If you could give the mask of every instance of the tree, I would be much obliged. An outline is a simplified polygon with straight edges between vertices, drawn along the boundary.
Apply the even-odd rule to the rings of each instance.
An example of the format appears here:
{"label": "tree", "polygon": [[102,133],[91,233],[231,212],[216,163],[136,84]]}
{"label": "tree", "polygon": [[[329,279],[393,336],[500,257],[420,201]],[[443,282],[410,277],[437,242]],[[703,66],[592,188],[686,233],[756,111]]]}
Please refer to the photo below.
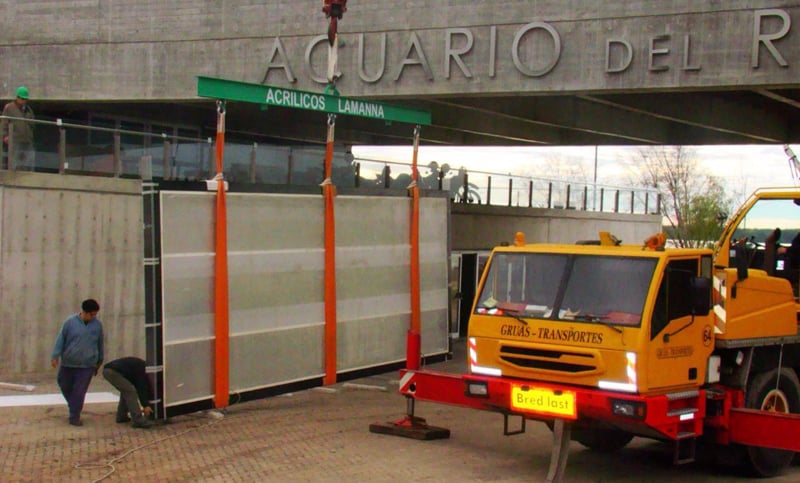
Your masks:
{"label": "tree", "polygon": [[704,172],[699,166],[693,150],[683,146],[658,146],[639,149],[631,163],[631,167],[641,183],[659,189],[661,204],[660,209],[667,225],[665,230],[670,238],[680,247],[696,247],[707,246],[717,239],[730,210],[732,201],[725,191],[719,179]]}

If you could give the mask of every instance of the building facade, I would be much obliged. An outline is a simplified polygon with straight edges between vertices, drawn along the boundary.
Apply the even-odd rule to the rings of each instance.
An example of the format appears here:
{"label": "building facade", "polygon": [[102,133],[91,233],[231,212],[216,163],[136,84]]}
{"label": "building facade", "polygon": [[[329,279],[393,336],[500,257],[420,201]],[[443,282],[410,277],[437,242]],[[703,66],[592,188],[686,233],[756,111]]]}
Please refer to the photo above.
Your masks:
{"label": "building facade", "polygon": [[[609,0],[564,3],[556,0],[483,2],[422,0],[407,4],[378,0],[352,3],[339,24],[338,89],[345,96],[374,99],[431,110],[434,124],[423,131],[423,142],[465,145],[498,144],[685,144],[797,142],[800,66],[800,3],[774,0],[620,2]],[[0,24],[5,40],[0,46],[0,92],[10,98],[18,84],[27,85],[40,114],[97,123],[130,123],[155,132],[164,130],[204,138],[215,125],[213,101],[196,97],[196,77],[200,75],[321,92],[327,86],[327,23],[318,0],[280,1],[276,0],[208,2],[203,0],[49,1],[2,0]],[[315,143],[325,139],[324,118],[301,111],[241,104],[228,106],[230,134],[246,139]],[[411,137],[408,127],[346,117],[339,120],[337,139],[344,144],[404,144]]]}

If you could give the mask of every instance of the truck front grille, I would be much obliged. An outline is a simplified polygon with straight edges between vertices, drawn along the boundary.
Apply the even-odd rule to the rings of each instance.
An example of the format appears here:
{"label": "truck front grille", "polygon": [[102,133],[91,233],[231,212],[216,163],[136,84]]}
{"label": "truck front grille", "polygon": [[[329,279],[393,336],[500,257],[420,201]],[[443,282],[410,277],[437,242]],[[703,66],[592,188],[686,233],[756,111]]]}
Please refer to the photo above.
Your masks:
{"label": "truck front grille", "polygon": [[503,361],[521,368],[549,370],[576,374],[594,371],[597,367],[597,362],[594,355],[586,353],[535,348],[529,348],[513,346],[500,346],[500,357]]}

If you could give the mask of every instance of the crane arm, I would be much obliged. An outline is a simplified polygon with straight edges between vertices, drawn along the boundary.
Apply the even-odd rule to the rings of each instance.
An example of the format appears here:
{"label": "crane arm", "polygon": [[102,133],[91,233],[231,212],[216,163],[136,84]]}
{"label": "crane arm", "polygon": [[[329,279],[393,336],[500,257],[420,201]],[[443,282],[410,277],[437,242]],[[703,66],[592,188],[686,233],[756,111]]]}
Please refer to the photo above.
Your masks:
{"label": "crane arm", "polygon": [[330,18],[330,23],[328,31],[328,36],[329,44],[333,46],[337,32],[338,26],[338,20],[342,18],[343,15],[347,10],[346,4],[348,0],[323,0],[323,6],[322,10],[325,14],[326,18]]}

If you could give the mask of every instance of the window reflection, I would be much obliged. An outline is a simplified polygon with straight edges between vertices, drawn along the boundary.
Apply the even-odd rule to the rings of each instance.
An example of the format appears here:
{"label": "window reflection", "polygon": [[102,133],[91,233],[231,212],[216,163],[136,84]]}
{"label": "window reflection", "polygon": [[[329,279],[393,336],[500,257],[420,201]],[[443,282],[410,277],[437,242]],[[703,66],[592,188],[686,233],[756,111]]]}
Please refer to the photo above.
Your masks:
{"label": "window reflection", "polygon": [[639,326],[645,302],[657,260],[648,258],[613,257],[605,256],[515,253],[497,253],[494,257],[476,307],[477,313],[501,315],[506,312],[524,316],[565,320],[577,320],[596,321],[629,326]]}

